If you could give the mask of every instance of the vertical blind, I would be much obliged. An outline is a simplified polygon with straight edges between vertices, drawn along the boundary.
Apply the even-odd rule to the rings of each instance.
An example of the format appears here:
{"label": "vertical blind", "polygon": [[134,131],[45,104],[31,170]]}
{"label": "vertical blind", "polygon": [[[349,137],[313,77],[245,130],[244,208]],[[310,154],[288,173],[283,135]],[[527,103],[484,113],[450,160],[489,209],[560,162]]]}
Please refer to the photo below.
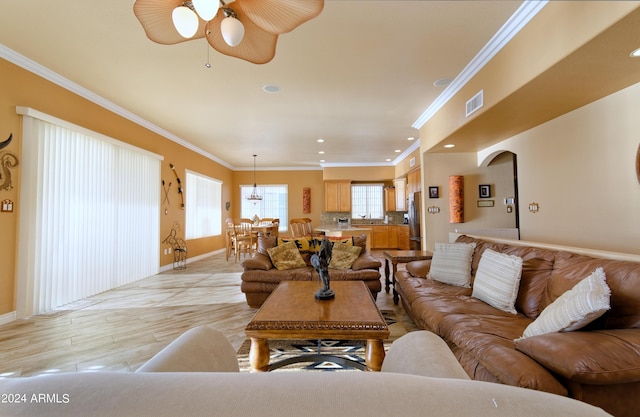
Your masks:
{"label": "vertical blind", "polygon": [[[23,120],[23,164],[20,200],[20,240],[19,249],[17,315],[24,316],[46,312],[73,301],[111,289],[157,273],[159,266],[159,234],[160,160],[158,156],[88,131],[34,111],[28,111]],[[53,122],[41,120],[35,116],[40,116]]]}
{"label": "vertical blind", "polygon": [[193,239],[222,234],[221,217],[221,204],[222,182],[187,170],[186,175],[186,201],[185,205],[186,217],[186,239]]}

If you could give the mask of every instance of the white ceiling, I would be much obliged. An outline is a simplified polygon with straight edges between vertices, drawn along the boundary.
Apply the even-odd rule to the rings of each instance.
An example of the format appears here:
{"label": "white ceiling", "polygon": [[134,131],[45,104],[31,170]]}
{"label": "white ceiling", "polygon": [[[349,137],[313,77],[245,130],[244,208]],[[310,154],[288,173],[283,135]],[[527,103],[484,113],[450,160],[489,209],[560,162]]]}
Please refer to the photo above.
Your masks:
{"label": "white ceiling", "polygon": [[[175,140],[187,142],[234,170],[252,168],[252,154],[257,154],[258,169],[281,167],[316,168],[323,166],[389,165],[413,144],[407,137],[418,137],[420,133],[411,126],[444,90],[432,84],[443,77],[455,78],[517,9],[523,1],[357,1],[327,0],[321,15],[278,39],[276,57],[268,64],[256,65],[209,50],[210,69],[205,68],[208,48],[204,38],[166,47],[148,40],[132,11],[133,0],[66,0],[59,2],[48,0],[4,1],[0,4],[0,43],[14,51],[149,122]],[[281,92],[267,95],[261,88],[266,84],[280,86]]]}

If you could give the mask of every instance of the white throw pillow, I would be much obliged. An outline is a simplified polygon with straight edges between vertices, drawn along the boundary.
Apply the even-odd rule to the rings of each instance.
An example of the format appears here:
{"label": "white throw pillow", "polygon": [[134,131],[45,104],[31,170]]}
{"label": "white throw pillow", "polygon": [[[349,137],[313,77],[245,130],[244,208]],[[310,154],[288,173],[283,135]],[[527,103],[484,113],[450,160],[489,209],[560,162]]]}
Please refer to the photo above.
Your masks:
{"label": "white throw pillow", "polygon": [[470,287],[471,277],[471,265],[472,257],[476,244],[474,243],[442,243],[436,242],[429,273],[428,278],[451,285],[466,287]]}
{"label": "white throw pillow", "polygon": [[511,313],[516,314],[515,303],[518,292],[522,269],[522,258],[515,256],[496,252],[490,249],[486,249],[483,253],[476,272],[473,288],[472,296],[479,299],[496,308]]}
{"label": "white throw pillow", "polygon": [[536,320],[530,324],[524,331],[523,338],[561,331],[571,331],[579,329],[601,316],[610,308],[610,289],[606,283],[605,273],[602,268],[597,268],[594,272],[564,293],[545,308]]}

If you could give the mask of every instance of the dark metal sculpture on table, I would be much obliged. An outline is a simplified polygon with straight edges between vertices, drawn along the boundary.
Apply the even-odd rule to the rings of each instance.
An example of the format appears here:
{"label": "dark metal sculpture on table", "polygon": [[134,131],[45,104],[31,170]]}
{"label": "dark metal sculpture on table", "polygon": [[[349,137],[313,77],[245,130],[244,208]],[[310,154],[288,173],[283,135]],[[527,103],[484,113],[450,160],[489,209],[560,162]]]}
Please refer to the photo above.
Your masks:
{"label": "dark metal sculpture on table", "polygon": [[322,241],[319,253],[312,255],[310,259],[312,265],[316,270],[323,285],[315,294],[315,298],[319,300],[329,300],[335,298],[335,293],[330,287],[330,280],[328,268],[332,255],[332,244],[326,237]]}

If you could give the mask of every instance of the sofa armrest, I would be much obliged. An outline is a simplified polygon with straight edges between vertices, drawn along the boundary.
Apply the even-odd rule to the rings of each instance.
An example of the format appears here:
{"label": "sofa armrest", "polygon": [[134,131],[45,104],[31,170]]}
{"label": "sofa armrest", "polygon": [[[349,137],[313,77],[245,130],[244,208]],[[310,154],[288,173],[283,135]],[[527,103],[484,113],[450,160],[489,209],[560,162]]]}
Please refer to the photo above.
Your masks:
{"label": "sofa armrest", "polygon": [[516,348],[541,364],[546,368],[572,381],[589,384],[605,384],[639,382],[640,376],[640,329],[618,329],[610,330],[563,332],[547,334],[518,339],[515,342]]}
{"label": "sofa armrest", "polygon": [[222,332],[207,326],[200,326],[191,329],[184,333],[159,352],[139,368],[136,372],[240,372],[235,350]]}
{"label": "sofa armrest", "polygon": [[383,362],[381,371],[416,375],[440,378],[470,379],[446,343],[434,333],[426,331],[414,331],[402,336],[393,342]]}
{"label": "sofa armrest", "polygon": [[381,262],[374,257],[368,252],[365,252],[360,254],[356,259],[353,264],[351,269],[353,270],[374,269],[378,269],[382,266]]}
{"label": "sofa armrest", "polygon": [[420,260],[416,261],[412,261],[406,264],[405,268],[412,276],[425,278],[430,270],[431,260]]}
{"label": "sofa armrest", "polygon": [[245,270],[269,270],[274,268],[273,264],[270,258],[260,253],[256,253],[253,257],[244,260],[241,265]]}

